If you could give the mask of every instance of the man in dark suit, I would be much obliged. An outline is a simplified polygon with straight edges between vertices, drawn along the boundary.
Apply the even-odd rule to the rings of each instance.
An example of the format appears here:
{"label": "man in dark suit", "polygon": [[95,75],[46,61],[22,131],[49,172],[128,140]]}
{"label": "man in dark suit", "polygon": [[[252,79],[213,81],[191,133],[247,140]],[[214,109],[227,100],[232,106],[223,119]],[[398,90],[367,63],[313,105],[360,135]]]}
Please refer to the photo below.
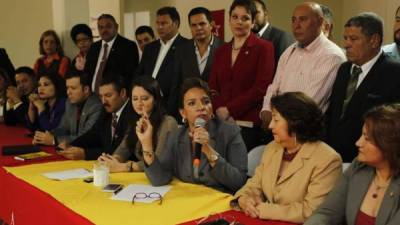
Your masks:
{"label": "man in dark suit", "polygon": [[5,49],[4,48],[0,48],[0,68],[4,69],[7,73],[9,77],[9,78],[13,85],[15,85],[14,68],[14,67],[10,59],[9,58],[7,53]]}
{"label": "man in dark suit", "polygon": [[129,40],[123,37],[118,34],[118,25],[112,15],[106,14],[102,14],[98,19],[98,29],[101,40],[98,41],[92,44],[86,58],[85,71],[92,79],[92,90],[96,93],[98,93],[98,88],[103,78],[108,75],[121,75],[126,83],[130,84],[132,80],[139,61],[138,50],[135,42]]}
{"label": "man in dark suit", "polygon": [[109,76],[104,78],[100,86],[99,91],[100,98],[103,104],[106,113],[102,114],[97,123],[86,133],[82,135],[72,142],[71,141],[71,146],[60,152],[60,154],[69,159],[79,160],[83,159],[90,160],[96,159],[100,156],[102,152],[112,154],[114,151],[120,144],[128,128],[134,119],[133,107],[132,106],[127,95],[127,89],[122,78],[115,76]]}
{"label": "man in dark suit", "polygon": [[255,23],[253,28],[253,32],[263,39],[270,41],[273,43],[275,54],[275,68],[277,67],[279,59],[281,55],[286,49],[288,47],[294,42],[292,35],[284,31],[272,26],[269,22],[267,6],[265,4],[262,0],[253,0],[256,6],[257,12],[255,19]]}
{"label": "man in dark suit", "polygon": [[190,27],[193,39],[182,44],[176,49],[175,61],[176,59],[175,68],[176,80],[173,81],[173,86],[169,100],[168,107],[168,111],[174,111],[173,115],[180,121],[180,117],[178,111],[179,94],[180,88],[184,81],[186,79],[190,77],[199,77],[208,83],[209,72],[210,74],[214,53],[217,48],[224,43],[222,40],[212,34],[212,29],[214,22],[211,15],[211,12],[207,9],[203,7],[196,7],[189,12],[188,17]]}
{"label": "man in dark suit", "polygon": [[383,23],[380,17],[372,13],[362,13],[349,19],[345,25],[344,38],[344,44],[348,61],[341,65],[334,83],[329,106],[326,115],[328,128],[327,133],[327,142],[337,151],[341,154],[344,162],[351,162],[358,152],[355,143],[361,134],[363,123],[363,114],[372,107],[385,103],[396,102],[400,101],[400,63],[393,61],[386,55],[382,52],[381,48],[383,33]]}
{"label": "man in dark suit", "polygon": [[157,80],[161,89],[165,106],[167,106],[168,100],[170,96],[173,81],[176,80],[174,71],[175,63],[175,53],[177,46],[178,46],[188,40],[178,33],[180,22],[180,17],[175,7],[164,7],[157,10],[156,26],[157,32],[160,38],[160,39],[150,43],[145,46],[141,61],[136,74],[139,75],[144,75],[151,76]]}

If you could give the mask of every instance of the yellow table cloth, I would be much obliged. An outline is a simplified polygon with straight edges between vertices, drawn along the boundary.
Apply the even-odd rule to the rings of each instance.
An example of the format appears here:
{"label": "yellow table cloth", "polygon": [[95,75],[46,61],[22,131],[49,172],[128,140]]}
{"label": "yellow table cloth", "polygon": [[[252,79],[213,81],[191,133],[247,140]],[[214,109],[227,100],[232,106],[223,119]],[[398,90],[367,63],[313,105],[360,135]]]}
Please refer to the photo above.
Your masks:
{"label": "yellow table cloth", "polygon": [[[96,224],[113,225],[127,225],[131,224],[152,225],[167,225],[180,223],[209,215],[210,214],[225,211],[229,209],[229,202],[232,198],[232,196],[201,185],[188,184],[175,179],[171,182],[172,188],[164,197],[161,205],[156,201],[152,203],[135,203],[133,206],[130,202],[111,200],[112,193],[103,192],[100,187],[96,187],[91,183],[85,183],[82,179],[78,179],[63,181],[50,180],[42,175],[43,173],[82,168],[91,170],[95,161],[60,161],[54,162],[16,167],[4,167],[8,172],[47,193],[69,208]],[[125,186],[129,184],[150,184],[147,179],[144,173],[114,173],[110,175],[110,183],[119,183]]]}

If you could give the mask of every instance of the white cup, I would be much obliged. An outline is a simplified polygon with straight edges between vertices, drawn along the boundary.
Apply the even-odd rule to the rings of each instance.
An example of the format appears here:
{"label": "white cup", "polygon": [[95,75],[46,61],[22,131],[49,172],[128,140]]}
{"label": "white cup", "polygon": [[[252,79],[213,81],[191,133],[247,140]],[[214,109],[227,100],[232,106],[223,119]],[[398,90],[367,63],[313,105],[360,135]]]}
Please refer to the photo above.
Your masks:
{"label": "white cup", "polygon": [[104,187],[105,186],[109,184],[109,168],[103,163],[95,163],[93,169],[93,173],[94,183],[93,181],[94,186]]}

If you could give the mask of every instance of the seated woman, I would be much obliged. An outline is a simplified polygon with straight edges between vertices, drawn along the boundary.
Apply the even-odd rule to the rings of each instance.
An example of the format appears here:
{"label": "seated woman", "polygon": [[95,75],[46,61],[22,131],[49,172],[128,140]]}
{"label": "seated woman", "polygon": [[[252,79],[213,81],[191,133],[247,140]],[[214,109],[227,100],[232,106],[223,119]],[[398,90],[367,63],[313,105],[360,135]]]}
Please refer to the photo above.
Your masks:
{"label": "seated woman", "polygon": [[324,202],[306,222],[305,225],[338,225],[342,224],[353,225],[396,225],[400,224],[400,177],[400,104],[378,106],[366,113],[362,130],[362,134],[356,144],[359,149],[359,152],[357,157],[346,171],[338,183],[328,196]]}
{"label": "seated woman", "polygon": [[[173,117],[166,115],[165,111],[162,105],[162,99],[160,87],[154,78],[147,76],[143,76],[134,80],[132,86],[132,98],[131,98],[136,120],[124,138],[119,146],[112,155],[104,154],[99,157],[99,161],[104,161],[109,167],[111,172],[133,172],[143,171],[143,152],[142,145],[136,134],[136,122],[145,120],[149,122],[153,128],[152,133],[152,139],[156,145],[154,147],[156,156],[159,156],[162,150],[168,135],[177,128],[177,123]],[[138,162],[131,161],[134,159],[139,159]]]}
{"label": "seated woman", "polygon": [[[160,156],[155,155],[152,136],[153,127],[145,117],[139,120],[136,130],[137,135],[143,147],[143,153],[145,164],[144,170],[151,183],[156,186],[168,184],[174,176],[185,182],[202,184],[226,192],[234,192],[244,185],[246,180],[247,164],[247,152],[242,138],[240,134],[240,129],[235,125],[224,122],[214,117],[210,97],[210,92],[207,84],[199,78],[190,78],[185,80],[182,86],[179,109],[185,125],[176,130],[167,139]],[[196,120],[206,122],[200,126]],[[197,154],[199,161],[195,160]]]}
{"label": "seated woman", "polygon": [[[44,131],[49,131],[57,127],[64,113],[65,109],[65,81],[57,75],[53,74],[54,75],[40,75],[38,85],[38,90],[37,94],[33,93],[29,95],[29,106],[26,118],[26,123],[28,128],[33,131],[39,130]],[[35,137],[32,143],[36,143]]]}
{"label": "seated woman", "polygon": [[6,110],[6,106],[7,100],[6,94],[8,86],[11,84],[8,74],[4,69],[0,68],[0,123],[3,123],[4,121],[4,115]]}
{"label": "seated woman", "polygon": [[60,40],[58,36],[54,30],[46,30],[41,36],[39,43],[39,51],[42,56],[36,60],[34,66],[34,70],[37,75],[46,74],[57,74],[64,77],[68,70],[70,64],[70,60],[64,55]]}
{"label": "seated woman", "polygon": [[284,221],[296,223],[303,223],[322,202],[333,187],[342,170],[342,162],[339,154],[325,143],[320,140],[323,128],[323,115],[317,104],[311,98],[300,92],[288,92],[271,98],[272,120],[269,125],[275,140],[267,145],[262,157],[260,164],[256,169],[254,177],[248,180],[245,186],[236,193],[231,205],[238,206],[248,215],[255,218]]}

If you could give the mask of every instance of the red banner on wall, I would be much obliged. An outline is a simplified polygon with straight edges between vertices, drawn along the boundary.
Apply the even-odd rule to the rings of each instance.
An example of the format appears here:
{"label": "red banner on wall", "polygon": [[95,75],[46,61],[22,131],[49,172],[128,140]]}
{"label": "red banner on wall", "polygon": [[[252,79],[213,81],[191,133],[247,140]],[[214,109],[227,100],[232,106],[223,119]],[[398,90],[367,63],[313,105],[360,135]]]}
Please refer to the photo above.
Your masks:
{"label": "red banner on wall", "polygon": [[223,9],[221,10],[219,10],[211,11],[211,13],[215,23],[215,25],[212,31],[213,33],[214,34],[221,39],[224,40],[224,26],[225,10]]}

